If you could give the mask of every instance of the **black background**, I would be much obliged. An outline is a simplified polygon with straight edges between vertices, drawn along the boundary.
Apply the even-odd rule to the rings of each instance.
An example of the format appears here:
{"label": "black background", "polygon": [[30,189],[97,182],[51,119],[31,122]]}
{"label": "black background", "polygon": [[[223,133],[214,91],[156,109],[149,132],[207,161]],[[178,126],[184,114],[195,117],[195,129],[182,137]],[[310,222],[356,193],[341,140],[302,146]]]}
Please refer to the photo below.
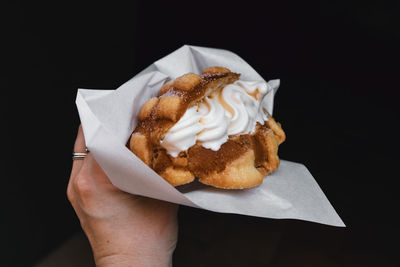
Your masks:
{"label": "black background", "polygon": [[306,164],[348,228],[339,228],[293,220],[275,220],[213,213],[184,207],[180,209],[180,236],[174,260],[176,266],[399,266],[398,252],[399,248],[398,189],[395,185],[399,177],[397,165],[399,161],[397,125],[399,121],[399,78],[400,5],[398,1],[273,1],[246,1],[236,2],[202,1],[181,3],[165,1],[143,1],[124,4],[110,1],[106,4],[83,2],[12,2],[9,9],[2,10],[6,18],[2,39],[4,56],[3,65],[2,107],[6,136],[2,146],[6,156],[2,173],[1,266],[29,266],[39,260],[79,229],[79,222],[65,196],[71,164],[71,152],[79,121],[74,102],[77,88],[115,89],[154,61],[186,44],[228,49],[240,55],[266,79],[281,78],[281,87],[276,96],[274,117],[282,123],[288,139],[280,148],[280,158]]}

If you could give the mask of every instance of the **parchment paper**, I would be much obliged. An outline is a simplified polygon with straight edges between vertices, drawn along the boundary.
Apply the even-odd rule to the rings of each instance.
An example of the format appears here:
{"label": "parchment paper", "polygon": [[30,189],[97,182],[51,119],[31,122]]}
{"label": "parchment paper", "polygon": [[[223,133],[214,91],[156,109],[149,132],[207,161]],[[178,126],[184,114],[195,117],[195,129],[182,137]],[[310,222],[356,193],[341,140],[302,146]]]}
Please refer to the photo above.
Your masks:
{"label": "parchment paper", "polygon": [[[278,170],[264,179],[263,184],[255,188],[243,190],[225,190],[213,188],[196,182],[177,189],[171,186],[162,178],[139,159],[125,146],[137,122],[137,114],[144,103],[150,98],[156,95],[161,86],[168,80],[190,72],[199,74],[202,69],[211,66],[224,66],[234,72],[241,73],[241,79],[251,81],[265,81],[249,64],[235,54],[225,50],[186,45],[157,61],[115,90],[108,90],[78,89],[76,102],[87,146],[93,155],[115,186],[126,192],[158,199],[189,206],[224,213],[231,213],[270,218],[288,218],[304,220],[335,226],[345,226],[340,218],[310,173],[304,165],[282,160]],[[279,80],[268,81],[274,89],[266,97],[269,112],[272,113],[274,95],[279,84]]]}

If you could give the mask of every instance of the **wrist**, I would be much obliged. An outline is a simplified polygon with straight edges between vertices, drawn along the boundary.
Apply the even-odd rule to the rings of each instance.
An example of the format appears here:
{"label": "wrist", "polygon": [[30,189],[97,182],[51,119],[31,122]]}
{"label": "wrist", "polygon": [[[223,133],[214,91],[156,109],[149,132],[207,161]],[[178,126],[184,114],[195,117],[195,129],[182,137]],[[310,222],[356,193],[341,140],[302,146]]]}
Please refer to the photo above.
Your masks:
{"label": "wrist", "polygon": [[108,255],[104,255],[100,257],[95,257],[95,262],[97,267],[108,267],[113,266],[124,267],[128,266],[147,267],[172,266],[172,255],[150,254],[135,253],[127,254],[119,253],[121,254]]}
{"label": "wrist", "polygon": [[95,238],[92,235],[89,239],[91,244],[95,261],[97,266],[105,267],[112,266],[139,266],[137,267],[146,266],[172,266],[172,257],[176,244],[173,240],[167,240],[167,238],[160,236],[157,238],[148,235],[132,236],[125,235],[124,237],[115,235],[111,238],[107,237]]}

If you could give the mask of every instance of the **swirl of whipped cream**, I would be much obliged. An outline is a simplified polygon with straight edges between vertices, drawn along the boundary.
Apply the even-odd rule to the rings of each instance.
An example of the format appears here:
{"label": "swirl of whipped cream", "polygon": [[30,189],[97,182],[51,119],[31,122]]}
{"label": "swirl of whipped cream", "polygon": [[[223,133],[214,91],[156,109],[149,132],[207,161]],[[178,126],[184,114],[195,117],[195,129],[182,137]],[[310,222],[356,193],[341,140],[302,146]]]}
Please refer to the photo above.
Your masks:
{"label": "swirl of whipped cream", "polygon": [[198,133],[197,138],[202,144],[203,147],[217,151],[223,143],[225,143],[228,139],[227,129],[229,124],[229,118],[221,104],[217,100],[207,97],[206,97],[205,101],[199,105],[199,113],[203,115],[199,122],[204,126],[202,131]]}
{"label": "swirl of whipped cream", "polygon": [[262,103],[263,98],[270,89],[268,83],[258,82],[250,82],[239,81],[226,86],[222,91],[222,97],[220,97],[222,104],[223,100],[227,106],[228,104],[231,109],[227,108],[231,120],[228,131],[228,135],[241,134],[253,133],[257,122],[263,125],[265,120],[269,120],[263,109]]}
{"label": "swirl of whipped cream", "polygon": [[172,157],[177,157],[180,151],[186,150],[195,144],[198,140],[203,147],[216,151],[220,149],[221,145],[227,141],[230,135],[254,133],[256,124],[258,122],[263,125],[268,118],[264,101],[264,97],[272,88],[268,83],[262,82],[251,82],[239,80],[232,84],[227,85],[219,92],[208,97],[201,103],[188,109],[178,122],[171,128],[165,137],[160,143]]}
{"label": "swirl of whipped cream", "polygon": [[240,133],[244,133],[248,132],[248,128],[251,127],[251,119],[248,115],[246,108],[252,104],[251,97],[245,93],[243,93],[243,89],[239,86],[232,84],[225,87],[222,91],[222,95],[221,102],[223,101],[229,106],[228,111],[230,118],[230,122],[228,132],[231,135]]}
{"label": "swirl of whipped cream", "polygon": [[174,126],[170,128],[165,138],[161,141],[161,145],[166,149],[171,156],[177,157],[180,152],[186,150],[192,146],[196,143],[196,135],[205,127],[199,122],[203,115],[197,112],[197,106],[194,106],[188,109],[187,109],[185,113],[180,119]]}

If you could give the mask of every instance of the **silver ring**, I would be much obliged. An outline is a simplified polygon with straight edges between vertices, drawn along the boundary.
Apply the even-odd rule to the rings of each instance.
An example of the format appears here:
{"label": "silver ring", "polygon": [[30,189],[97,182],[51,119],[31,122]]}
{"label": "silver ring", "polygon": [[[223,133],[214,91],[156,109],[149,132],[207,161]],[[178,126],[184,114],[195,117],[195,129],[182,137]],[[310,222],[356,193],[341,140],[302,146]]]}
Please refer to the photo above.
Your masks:
{"label": "silver ring", "polygon": [[72,155],[72,160],[77,160],[77,159],[81,160],[85,158],[87,155],[89,151],[88,148],[85,148],[85,152],[73,152]]}

